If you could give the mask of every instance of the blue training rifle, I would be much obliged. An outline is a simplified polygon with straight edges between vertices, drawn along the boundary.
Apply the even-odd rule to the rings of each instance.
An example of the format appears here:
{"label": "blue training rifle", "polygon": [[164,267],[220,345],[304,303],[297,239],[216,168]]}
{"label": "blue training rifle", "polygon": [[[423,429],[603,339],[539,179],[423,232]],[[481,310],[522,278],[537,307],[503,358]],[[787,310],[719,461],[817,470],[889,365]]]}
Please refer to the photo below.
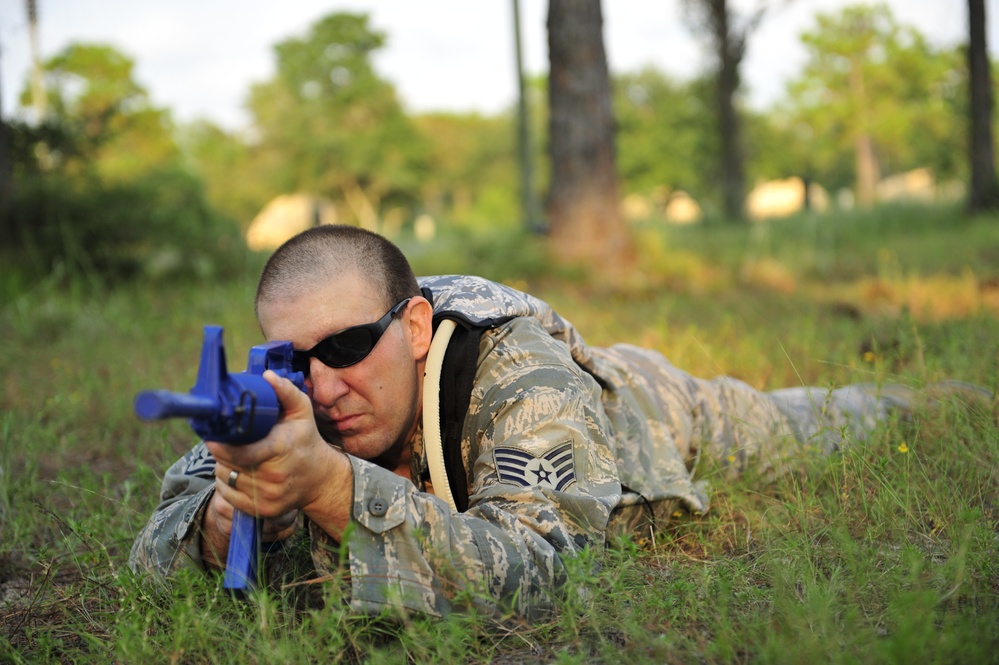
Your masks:
{"label": "blue training rifle", "polygon": [[[135,412],[143,420],[155,420],[176,417],[186,417],[195,433],[204,440],[240,445],[251,444],[264,438],[281,417],[281,409],[276,393],[261,375],[268,369],[291,381],[305,393],[305,380],[303,374],[292,370],[292,342],[276,341],[252,347],[250,351],[246,371],[237,373],[227,373],[222,326],[208,325],[204,327],[204,337],[196,384],[187,394],[161,390],[144,391],[135,396]],[[235,510],[232,526],[223,586],[234,592],[245,592],[256,583],[260,550],[260,519]]]}

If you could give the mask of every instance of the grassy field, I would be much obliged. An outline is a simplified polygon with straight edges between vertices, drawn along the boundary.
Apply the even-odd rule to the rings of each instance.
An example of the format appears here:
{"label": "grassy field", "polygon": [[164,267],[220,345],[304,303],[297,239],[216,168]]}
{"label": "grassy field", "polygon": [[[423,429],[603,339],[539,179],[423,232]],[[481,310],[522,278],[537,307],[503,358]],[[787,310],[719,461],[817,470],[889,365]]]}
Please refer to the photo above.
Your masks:
{"label": "grassy field", "polygon": [[[169,591],[134,580],[125,566],[131,542],[155,505],[162,471],[195,442],[186,424],[143,425],[132,414],[133,395],[149,386],[186,390],[193,382],[204,323],[223,323],[232,370],[243,368],[248,347],[261,341],[249,307],[260,257],[247,257],[245,277],[222,284],[128,283],[112,289],[53,282],[23,288],[11,274],[0,277],[0,352],[5,370],[0,394],[0,662],[242,663],[273,662],[715,663],[748,662],[999,663],[999,434],[995,406],[948,403],[909,422],[887,422],[870,441],[766,485],[748,480],[714,484],[713,509],[706,517],[681,516],[652,542],[614,544],[595,579],[584,560],[559,616],[529,627],[501,617],[465,615],[442,620],[356,617],[331,602],[324,611],[298,613],[280,598],[259,593],[250,602],[233,602],[210,580],[185,576]],[[999,366],[999,218],[963,218],[956,210],[899,208],[841,217],[796,219],[752,228],[636,228],[643,252],[632,278],[613,286],[549,267],[539,242],[520,238],[443,238],[428,246],[405,245],[419,273],[472,272],[525,288],[549,300],[596,345],[625,341],[656,348],[696,376],[730,374],[762,389],[867,381],[900,382],[917,387],[941,379],[960,379],[996,389]]]}

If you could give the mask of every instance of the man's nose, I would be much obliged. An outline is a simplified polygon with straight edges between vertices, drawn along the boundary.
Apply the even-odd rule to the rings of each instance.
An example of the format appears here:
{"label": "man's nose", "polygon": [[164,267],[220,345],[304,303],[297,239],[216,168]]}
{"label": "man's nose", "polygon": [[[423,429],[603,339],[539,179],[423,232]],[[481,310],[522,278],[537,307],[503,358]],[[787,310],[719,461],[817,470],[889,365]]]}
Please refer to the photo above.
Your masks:
{"label": "man's nose", "polygon": [[312,400],[318,404],[326,406],[331,406],[344,395],[349,392],[350,388],[343,379],[341,370],[329,367],[314,357],[310,359],[310,373],[306,383],[309,384]]}

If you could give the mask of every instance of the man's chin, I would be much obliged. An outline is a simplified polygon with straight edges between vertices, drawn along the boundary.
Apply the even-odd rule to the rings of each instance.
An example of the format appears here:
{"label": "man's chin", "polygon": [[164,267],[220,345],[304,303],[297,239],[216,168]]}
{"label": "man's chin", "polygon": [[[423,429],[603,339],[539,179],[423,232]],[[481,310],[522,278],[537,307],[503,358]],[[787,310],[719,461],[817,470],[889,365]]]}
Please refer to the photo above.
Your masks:
{"label": "man's chin", "polygon": [[377,461],[391,449],[391,446],[385,444],[384,439],[379,438],[368,432],[366,436],[358,434],[340,437],[335,444],[344,452],[355,457],[369,461]]}

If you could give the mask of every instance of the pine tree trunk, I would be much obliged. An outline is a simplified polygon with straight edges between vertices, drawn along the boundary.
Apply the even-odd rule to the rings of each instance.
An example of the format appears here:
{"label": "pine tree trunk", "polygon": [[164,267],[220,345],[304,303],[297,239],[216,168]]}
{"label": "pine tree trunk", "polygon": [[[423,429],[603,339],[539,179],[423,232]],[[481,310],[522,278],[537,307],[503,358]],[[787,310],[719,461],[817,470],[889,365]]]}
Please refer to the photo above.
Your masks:
{"label": "pine tree trunk", "polygon": [[970,139],[969,150],[971,178],[968,206],[969,211],[974,212],[999,207],[999,187],[996,180],[991,120],[993,103],[989,60],[987,51],[985,5],[984,0],[968,0],[969,12],[969,41],[968,52],[970,103]]}
{"label": "pine tree trunk", "polygon": [[744,52],[745,35],[735,35],[730,25],[727,0],[711,0],[712,24],[715,32],[714,39],[718,57],[718,68],[716,86],[716,98],[721,144],[723,201],[726,218],[735,221],[743,218],[745,187],[740,121],[735,104],[735,97],[740,83],[738,71]]}
{"label": "pine tree trunk", "polygon": [[549,98],[550,106],[550,137],[549,148],[552,176],[547,202],[551,246],[557,259],[567,262],[586,262],[596,269],[613,272],[630,260],[632,248],[628,231],[619,212],[619,197],[615,163],[614,122],[609,75],[602,34],[602,14],[599,0],[551,0],[549,4],[548,25],[550,68]]}
{"label": "pine tree trunk", "polygon": [[[0,238],[2,240],[8,228],[7,216],[13,189],[13,170],[11,156],[9,130],[0,110]],[[0,109],[2,109],[2,81],[0,81]]]}

